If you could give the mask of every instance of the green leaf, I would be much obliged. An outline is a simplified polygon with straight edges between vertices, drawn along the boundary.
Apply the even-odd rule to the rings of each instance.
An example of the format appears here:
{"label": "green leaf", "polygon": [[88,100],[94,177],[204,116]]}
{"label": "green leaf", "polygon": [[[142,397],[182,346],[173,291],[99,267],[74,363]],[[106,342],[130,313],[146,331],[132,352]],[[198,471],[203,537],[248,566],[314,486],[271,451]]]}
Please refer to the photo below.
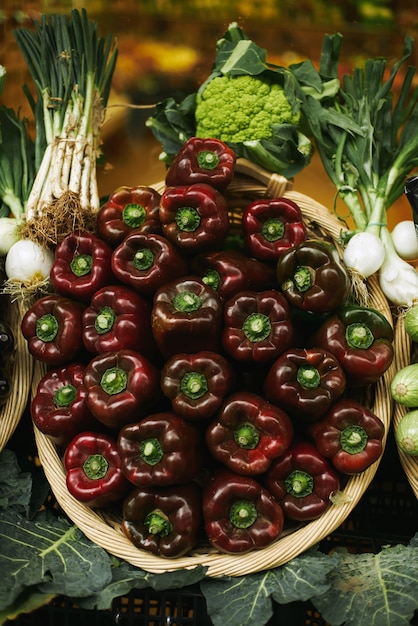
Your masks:
{"label": "green leaf", "polygon": [[327,574],[338,566],[338,557],[333,555],[325,555],[315,550],[311,550],[291,561],[287,564],[277,568],[236,578],[227,577],[220,579],[206,579],[199,584],[205,597],[209,614],[214,626],[262,626],[268,622],[273,613],[272,600],[283,604],[298,600],[307,600],[313,595],[324,592],[328,587]]}
{"label": "green leaf", "polygon": [[14,510],[23,514],[27,514],[29,510],[31,496],[32,482],[32,475],[28,472],[22,473],[18,464],[16,456],[14,452],[6,448],[0,453],[0,510]]}
{"label": "green leaf", "polygon": [[26,589],[17,599],[12,605],[3,611],[0,611],[0,626],[8,622],[8,620],[13,620],[19,617],[23,613],[30,613],[48,604],[57,595],[53,594],[47,594],[40,592],[35,588],[30,587]]}
{"label": "green leaf", "polygon": [[2,574],[2,585],[0,589],[0,610],[3,610],[14,602],[25,588],[36,585],[43,593],[71,596],[87,596],[100,590],[112,580],[111,558],[105,551],[86,538],[79,529],[65,519],[56,517],[48,511],[42,511],[32,520],[28,520],[14,511],[0,511],[0,570]]}
{"label": "green leaf", "polygon": [[316,595],[311,600],[326,621],[333,626],[337,626],[344,623],[344,626],[408,626],[418,605],[418,546],[416,541],[407,546],[399,545],[383,549],[379,554],[352,554],[340,551],[340,566],[329,574],[329,587],[324,593]]}

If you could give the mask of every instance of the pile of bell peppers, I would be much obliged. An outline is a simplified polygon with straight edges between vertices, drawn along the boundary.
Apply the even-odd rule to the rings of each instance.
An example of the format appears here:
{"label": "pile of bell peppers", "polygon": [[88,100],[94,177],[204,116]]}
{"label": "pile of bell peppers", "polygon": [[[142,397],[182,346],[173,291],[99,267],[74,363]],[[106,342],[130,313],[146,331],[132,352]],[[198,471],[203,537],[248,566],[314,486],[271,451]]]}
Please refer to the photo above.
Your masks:
{"label": "pile of bell peppers", "polygon": [[293,526],[315,519],[328,509],[349,476],[362,472],[381,457],[384,428],[380,418],[355,399],[385,373],[393,358],[393,329],[381,312],[360,306],[350,299],[350,278],[334,246],[307,231],[299,206],[285,198],[254,198],[243,211],[238,236],[228,213],[228,186],[234,178],[235,154],[222,141],[191,138],[185,144],[167,171],[166,187],[161,195],[150,187],[116,188],[98,211],[96,232],[74,232],[57,245],[50,277],[53,292],[37,299],[24,317],[21,328],[33,356],[49,366],[30,404],[34,425],[61,449],[69,494],[90,507],[116,506],[124,533],[139,548],[173,559],[205,545],[231,555],[267,547]]}

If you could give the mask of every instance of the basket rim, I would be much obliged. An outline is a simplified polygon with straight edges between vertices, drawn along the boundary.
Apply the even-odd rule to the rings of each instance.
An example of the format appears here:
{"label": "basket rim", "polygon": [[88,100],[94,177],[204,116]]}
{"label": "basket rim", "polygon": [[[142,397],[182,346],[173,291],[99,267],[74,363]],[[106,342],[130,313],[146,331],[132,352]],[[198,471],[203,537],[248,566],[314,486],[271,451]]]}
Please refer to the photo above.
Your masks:
{"label": "basket rim", "polygon": [[[394,363],[376,384],[375,400],[372,409],[382,421],[385,427],[382,456],[361,474],[349,477],[343,491],[344,497],[341,503],[333,504],[318,518],[288,534],[282,536],[265,548],[240,555],[230,555],[217,552],[200,553],[194,552],[184,557],[169,559],[152,554],[134,546],[122,532],[109,523],[102,512],[90,509],[73,498],[67,490],[63,465],[54,444],[34,426],[35,436],[39,457],[52,490],[59,504],[68,516],[88,538],[115,556],[151,573],[161,573],[183,569],[193,569],[199,566],[206,568],[206,575],[210,577],[227,576],[239,576],[283,565],[317,543],[337,529],[355,507],[375,475],[384,452],[392,416],[393,403],[391,395],[386,392],[393,375]],[[323,227],[335,241],[339,240],[342,228],[341,223],[325,206],[305,195],[288,188],[283,196],[296,202],[300,207],[304,218]],[[376,275],[367,280],[371,306],[385,314],[388,320],[393,323],[390,305],[380,288]],[[255,193],[262,194],[266,187],[264,181],[251,187]],[[160,182],[153,188],[160,189],[165,184]],[[33,393],[37,381],[34,375]],[[36,363],[35,371],[42,369]]]}

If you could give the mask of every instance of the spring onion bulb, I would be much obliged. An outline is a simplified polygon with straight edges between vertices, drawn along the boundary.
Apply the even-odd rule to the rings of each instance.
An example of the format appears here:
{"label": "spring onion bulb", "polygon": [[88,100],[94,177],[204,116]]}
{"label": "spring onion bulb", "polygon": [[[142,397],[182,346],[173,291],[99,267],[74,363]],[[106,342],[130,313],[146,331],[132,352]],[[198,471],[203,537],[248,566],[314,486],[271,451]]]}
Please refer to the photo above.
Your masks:
{"label": "spring onion bulb", "polygon": [[418,301],[418,273],[414,267],[400,257],[397,253],[394,247],[391,235],[387,228],[383,227],[381,230],[381,236],[385,249],[385,259],[380,269],[379,275],[380,285],[383,292],[388,299],[394,304],[404,307],[409,307]]}
{"label": "spring onion bulb", "polygon": [[15,218],[3,217],[0,220],[0,255],[1,257],[5,256],[8,252],[11,246],[20,239],[20,233],[19,231],[20,221]]}
{"label": "spring onion bulb", "polygon": [[385,252],[383,244],[380,238],[376,234],[369,232],[363,231],[355,234],[350,238],[343,252],[343,259],[346,266],[351,270],[353,270],[364,277],[370,276],[380,269],[385,257]]}
{"label": "spring onion bulb", "polygon": [[52,265],[54,261],[54,255],[52,251],[28,239],[21,239],[10,247],[5,260],[5,272],[8,280],[18,282],[28,286],[34,285],[42,282],[48,279]]}
{"label": "spring onion bulb", "polygon": [[418,233],[415,227],[413,220],[404,220],[396,224],[391,233],[393,242],[395,249],[400,257],[406,260],[413,260],[418,259]]}
{"label": "spring onion bulb", "polygon": [[395,437],[398,447],[405,453],[414,456],[418,456],[418,410],[414,410],[406,413],[398,424],[395,430]]}

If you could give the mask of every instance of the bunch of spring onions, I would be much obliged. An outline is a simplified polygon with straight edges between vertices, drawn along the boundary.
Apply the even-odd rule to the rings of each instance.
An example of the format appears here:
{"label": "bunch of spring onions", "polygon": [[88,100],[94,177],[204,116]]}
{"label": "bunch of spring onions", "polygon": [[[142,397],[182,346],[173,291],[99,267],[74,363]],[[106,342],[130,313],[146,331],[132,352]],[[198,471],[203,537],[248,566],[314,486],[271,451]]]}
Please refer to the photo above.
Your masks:
{"label": "bunch of spring onions", "polygon": [[[32,29],[18,28],[14,34],[18,46],[23,55],[34,84],[33,89],[23,86],[34,116],[36,133],[34,144],[33,165],[36,174],[31,181],[29,193],[21,193],[21,207],[9,206],[11,215],[17,220],[20,233],[25,233],[23,237],[45,245],[57,243],[52,235],[48,236],[48,221],[56,239],[56,230],[59,220],[54,211],[58,202],[76,202],[80,211],[92,216],[99,208],[100,202],[97,184],[96,165],[100,152],[100,137],[117,57],[117,49],[111,37],[99,38],[96,23],[88,19],[86,9],[72,11],[69,16],[62,14],[42,15]],[[20,278],[10,275],[9,268],[21,267],[16,256],[21,254],[22,241],[11,246],[7,253],[5,267],[9,279]],[[9,169],[12,178],[18,179],[20,165],[10,158]],[[9,138],[2,138],[3,151],[10,154],[12,146],[8,144]],[[26,148],[21,144],[20,159],[29,162],[29,152],[25,152]],[[0,188],[2,203],[7,204],[5,188]]]}
{"label": "bunch of spring onions", "polygon": [[[319,71],[306,61],[292,67],[302,87],[300,94],[304,116],[308,129],[307,134],[313,138],[325,170],[349,210],[355,224],[355,230],[347,233],[344,252],[344,260],[355,276],[364,279],[378,271],[381,289],[391,302],[402,307],[408,307],[418,299],[418,273],[395,246],[392,236],[387,226],[387,209],[403,194],[406,177],[418,166],[418,87],[414,87],[415,68],[410,66],[403,70],[403,66],[412,54],[413,40],[406,36],[402,58],[389,69],[385,58],[368,59],[363,67],[355,68],[351,75],[339,76],[339,57],[342,41],[342,35],[326,35],[322,48]],[[340,88],[327,98],[319,99],[315,93],[325,81],[340,78]]]}

